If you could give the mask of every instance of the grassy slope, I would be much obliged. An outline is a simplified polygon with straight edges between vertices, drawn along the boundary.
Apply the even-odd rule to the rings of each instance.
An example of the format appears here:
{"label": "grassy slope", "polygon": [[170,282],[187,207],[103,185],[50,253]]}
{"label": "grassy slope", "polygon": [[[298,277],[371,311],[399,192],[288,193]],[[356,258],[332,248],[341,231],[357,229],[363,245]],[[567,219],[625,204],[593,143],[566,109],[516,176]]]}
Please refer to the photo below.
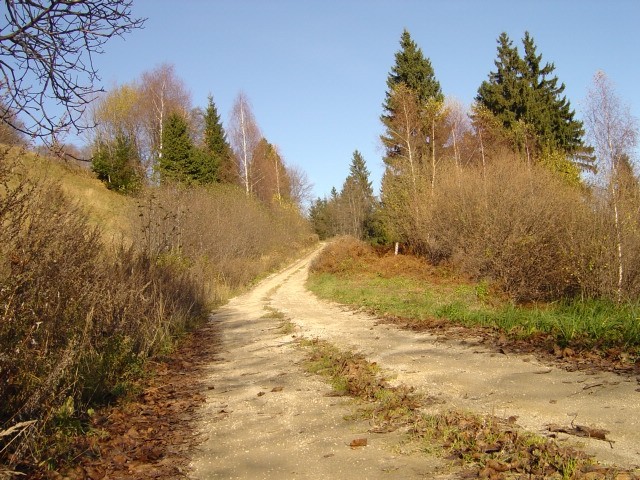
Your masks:
{"label": "grassy slope", "polygon": [[76,200],[87,209],[92,224],[100,226],[106,240],[118,240],[131,237],[131,217],[135,214],[136,206],[135,199],[108,190],[101,181],[97,180],[90,170],[37,155],[29,153],[20,156],[22,162],[28,170],[29,175],[59,183],[63,191],[72,199]]}

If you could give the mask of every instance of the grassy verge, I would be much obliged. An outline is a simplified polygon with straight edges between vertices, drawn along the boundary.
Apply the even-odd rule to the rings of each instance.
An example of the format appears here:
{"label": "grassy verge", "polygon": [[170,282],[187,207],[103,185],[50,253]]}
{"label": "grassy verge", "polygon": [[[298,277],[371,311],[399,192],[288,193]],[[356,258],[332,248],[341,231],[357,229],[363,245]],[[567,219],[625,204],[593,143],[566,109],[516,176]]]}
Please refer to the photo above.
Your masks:
{"label": "grassy verge", "polygon": [[[460,325],[473,328],[481,327],[499,332],[515,340],[547,338],[561,347],[571,347],[578,350],[595,349],[603,352],[616,351],[621,358],[632,364],[640,359],[640,304],[619,305],[603,300],[581,300],[522,306],[513,304],[503,298],[486,283],[457,279],[447,272],[428,267],[419,259],[401,256],[381,258],[372,253],[353,257],[334,250],[348,248],[343,245],[324,252],[322,256],[333,256],[329,260],[320,258],[308,279],[308,288],[320,297],[358,308],[363,307],[377,315],[407,320],[414,325]],[[340,267],[336,269],[336,258],[342,255],[351,259],[347,262],[337,262]]]}
{"label": "grassy verge", "polygon": [[456,410],[447,410],[435,413],[424,413],[423,408],[428,401],[405,385],[391,386],[377,365],[369,362],[360,354],[341,350],[326,342],[317,340],[304,340],[300,344],[306,352],[306,367],[308,371],[325,377],[337,394],[355,397],[362,402],[361,414],[369,417],[372,423],[371,432],[391,431],[402,426],[408,430],[414,440],[420,442],[425,453],[439,455],[450,459],[465,469],[464,478],[490,478],[494,479],[515,478],[599,479],[636,478],[633,473],[597,465],[588,455],[569,447],[559,446],[555,441],[522,431],[514,424],[513,419],[506,420],[486,415],[478,415]]}

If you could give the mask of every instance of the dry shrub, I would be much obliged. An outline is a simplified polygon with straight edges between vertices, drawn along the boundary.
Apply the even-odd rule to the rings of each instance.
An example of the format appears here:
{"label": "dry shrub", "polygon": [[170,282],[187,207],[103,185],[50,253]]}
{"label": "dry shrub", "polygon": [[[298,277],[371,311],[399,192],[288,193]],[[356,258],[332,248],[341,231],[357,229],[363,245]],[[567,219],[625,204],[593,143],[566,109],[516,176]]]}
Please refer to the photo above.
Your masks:
{"label": "dry shrub", "polygon": [[623,300],[634,302],[640,297],[640,198],[630,197],[619,201],[618,205],[620,224],[620,253],[618,249],[618,240],[614,218],[613,206],[602,192],[594,188],[594,193],[587,198],[591,207],[588,220],[575,225],[575,237],[579,247],[571,250],[575,271],[584,295],[590,298],[599,298],[618,299],[618,254],[622,255],[623,278],[621,295]]}
{"label": "dry shrub", "polygon": [[540,168],[530,168],[518,162],[496,162],[484,172],[478,169],[469,169],[451,174],[442,179],[434,197],[429,225],[431,259],[438,261],[447,260],[464,272],[478,278],[489,278],[498,282],[512,298],[520,302],[552,299],[575,295],[581,288],[575,257],[581,254],[585,239],[582,227],[591,223],[592,212],[580,191],[563,184],[551,174]]}
{"label": "dry shrub", "polygon": [[[204,317],[205,305],[201,290],[188,275],[171,265],[164,265],[130,248],[120,248],[110,252],[103,244],[99,230],[89,225],[85,211],[67,199],[55,183],[31,181],[29,174],[2,152],[0,158],[0,304],[0,433],[12,432],[0,437],[0,463],[11,466],[42,462],[51,453],[39,447],[54,428],[85,414],[89,405],[104,401],[126,389],[128,380],[145,358],[166,347],[172,335],[184,329],[188,323]],[[27,427],[10,430],[20,424]]]}
{"label": "dry shrub", "polygon": [[210,301],[216,304],[228,297],[229,293],[245,285],[266,272],[272,270],[299,253],[304,248],[317,241],[308,223],[294,206],[286,205],[267,206],[233,186],[215,185],[210,187],[184,188],[174,184],[147,190],[140,201],[139,229],[141,237],[139,241],[149,251],[168,261],[183,265],[204,284]]}
{"label": "dry shrub", "polygon": [[315,259],[310,268],[311,272],[325,273],[342,274],[360,270],[366,270],[377,256],[372,246],[352,236],[342,236],[336,238],[324,248],[320,255]]}

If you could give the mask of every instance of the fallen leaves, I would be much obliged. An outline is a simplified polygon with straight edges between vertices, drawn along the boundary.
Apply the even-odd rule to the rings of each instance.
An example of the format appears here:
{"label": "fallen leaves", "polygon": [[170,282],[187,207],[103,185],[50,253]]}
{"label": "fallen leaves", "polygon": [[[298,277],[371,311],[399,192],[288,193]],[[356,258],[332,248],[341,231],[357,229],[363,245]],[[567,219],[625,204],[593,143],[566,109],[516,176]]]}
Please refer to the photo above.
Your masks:
{"label": "fallen leaves", "polygon": [[606,434],[609,433],[607,430],[595,428],[590,427],[581,425],[577,425],[569,427],[564,427],[554,424],[549,424],[547,427],[549,432],[558,433],[558,432],[581,437],[594,438],[600,440],[612,442],[606,438]]}
{"label": "fallen leaves", "polygon": [[367,446],[368,442],[367,438],[358,438],[352,440],[349,445],[352,448],[364,447]]}
{"label": "fallen leaves", "polygon": [[[147,384],[139,395],[132,401],[109,407],[97,412],[92,421],[93,435],[77,438],[78,464],[59,472],[44,472],[39,478],[65,478],[71,480],[100,480],[104,479],[131,480],[155,479],[160,480],[187,478],[191,450],[202,440],[194,431],[194,423],[197,418],[199,409],[205,399],[204,392],[214,387],[206,385],[202,370],[214,358],[219,341],[216,326],[205,325],[184,341],[182,347],[164,362],[155,364]],[[231,413],[223,408],[225,414]]]}

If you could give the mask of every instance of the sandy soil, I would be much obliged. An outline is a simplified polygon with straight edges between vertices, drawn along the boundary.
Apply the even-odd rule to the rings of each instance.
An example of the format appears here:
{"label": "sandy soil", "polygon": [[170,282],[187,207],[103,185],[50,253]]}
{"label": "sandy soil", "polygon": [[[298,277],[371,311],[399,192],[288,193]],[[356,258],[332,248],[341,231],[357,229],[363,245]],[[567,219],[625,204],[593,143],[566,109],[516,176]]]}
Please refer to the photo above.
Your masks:
{"label": "sandy soil", "polygon": [[[303,287],[314,253],[266,279],[250,292],[233,300],[211,318],[222,329],[222,354],[209,366],[207,384],[211,384],[200,430],[208,437],[193,459],[193,478],[205,479],[224,478],[301,478],[456,478],[441,460],[416,453],[407,445],[402,445],[400,434],[373,434],[366,432],[370,425],[360,420],[344,420],[356,410],[350,400],[328,396],[330,388],[321,380],[304,372],[300,365],[302,354],[295,346],[295,339],[301,337],[326,339],[340,347],[358,351],[375,361],[397,381],[414,387],[438,400],[435,408],[452,407],[505,417],[516,416],[518,425],[532,432],[545,433],[549,423],[568,427],[573,424],[608,430],[607,441],[571,437],[560,433],[560,440],[579,445],[601,461],[627,468],[637,468],[640,464],[640,397],[637,378],[607,373],[568,372],[551,365],[543,364],[532,356],[505,355],[490,351],[472,339],[463,342],[405,330],[377,322],[375,318],[320,301]],[[295,334],[283,335],[278,328],[280,320],[265,317],[265,305],[284,312],[296,326]],[[368,438],[367,447],[353,449],[348,446],[354,438]]]}

